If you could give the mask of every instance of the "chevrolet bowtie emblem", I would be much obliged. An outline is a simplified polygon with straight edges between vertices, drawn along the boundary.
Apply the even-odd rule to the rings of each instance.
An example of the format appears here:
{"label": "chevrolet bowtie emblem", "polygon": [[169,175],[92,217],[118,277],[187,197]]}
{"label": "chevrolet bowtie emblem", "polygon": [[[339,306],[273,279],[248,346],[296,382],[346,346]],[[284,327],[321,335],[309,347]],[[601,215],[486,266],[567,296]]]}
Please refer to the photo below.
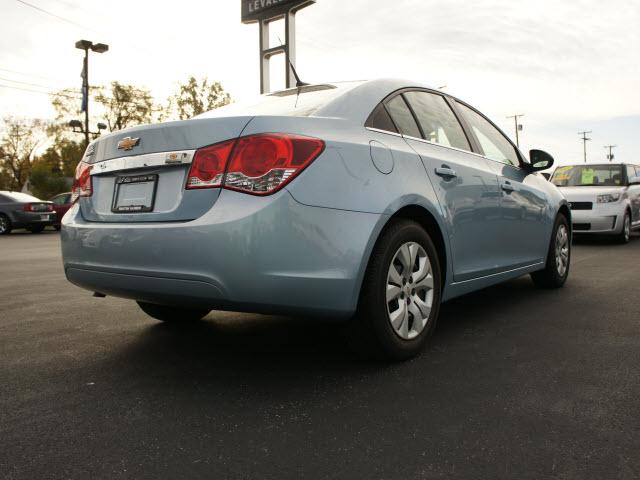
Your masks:
{"label": "chevrolet bowtie emblem", "polygon": [[119,141],[116,148],[120,149],[127,150],[125,151],[131,150],[135,147],[139,145],[140,141],[140,138],[136,138],[126,137]]}

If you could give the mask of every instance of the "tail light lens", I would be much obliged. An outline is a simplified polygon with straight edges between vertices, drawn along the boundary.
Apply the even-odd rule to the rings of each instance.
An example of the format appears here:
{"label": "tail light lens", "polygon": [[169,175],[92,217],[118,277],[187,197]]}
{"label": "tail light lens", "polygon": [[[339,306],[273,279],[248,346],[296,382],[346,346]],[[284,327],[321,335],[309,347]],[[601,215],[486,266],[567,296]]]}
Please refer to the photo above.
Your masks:
{"label": "tail light lens", "polygon": [[225,180],[225,188],[232,189],[259,195],[265,195],[273,193],[286,185],[311,163],[324,150],[324,142],[318,139],[307,137],[279,134],[261,134],[238,139],[227,169]]}
{"label": "tail light lens", "polygon": [[53,205],[49,204],[42,203],[36,204],[30,203],[28,203],[23,206],[23,210],[29,212],[41,212],[48,211],[50,212],[54,210]]}
{"label": "tail light lens", "polygon": [[235,141],[225,142],[201,149],[196,152],[187,181],[186,189],[221,187],[258,195],[268,195],[274,193],[282,188],[299,174],[314,160],[321,154],[325,146],[323,141],[315,138],[285,134],[259,134],[240,138]]}
{"label": "tail light lens", "polygon": [[201,149],[196,152],[190,169],[186,186],[187,189],[197,189],[219,187],[222,185],[227,160],[235,142],[233,140],[206,147]]}
{"label": "tail light lens", "polygon": [[77,166],[74,180],[72,190],[71,203],[75,202],[80,197],[90,197],[92,194],[92,181],[90,173],[93,166],[82,161]]}

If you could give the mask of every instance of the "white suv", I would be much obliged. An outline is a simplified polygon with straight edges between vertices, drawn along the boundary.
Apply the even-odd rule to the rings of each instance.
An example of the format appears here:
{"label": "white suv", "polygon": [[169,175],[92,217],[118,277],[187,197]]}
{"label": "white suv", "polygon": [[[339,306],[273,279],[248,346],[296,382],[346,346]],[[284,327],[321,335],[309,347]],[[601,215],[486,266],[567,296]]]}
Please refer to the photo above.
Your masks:
{"label": "white suv", "polygon": [[640,166],[625,164],[582,164],[578,165],[559,166],[549,181],[558,186],[570,204],[574,234],[605,234],[615,236],[622,244],[629,241],[631,230],[640,229]]}

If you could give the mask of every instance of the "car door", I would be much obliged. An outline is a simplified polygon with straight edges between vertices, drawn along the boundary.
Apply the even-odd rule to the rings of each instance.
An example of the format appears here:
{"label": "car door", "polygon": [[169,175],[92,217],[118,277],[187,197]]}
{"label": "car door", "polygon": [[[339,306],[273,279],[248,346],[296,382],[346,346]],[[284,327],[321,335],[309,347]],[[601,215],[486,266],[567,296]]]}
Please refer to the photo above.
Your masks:
{"label": "car door", "polygon": [[408,143],[420,156],[444,213],[452,256],[454,281],[462,281],[477,278],[496,272],[497,262],[496,257],[500,253],[496,246],[496,238],[499,234],[499,193],[497,177],[485,159],[472,152],[471,145],[462,127],[444,96],[436,92],[420,90],[409,90],[398,94],[384,102],[389,113]]}
{"label": "car door", "polygon": [[[629,199],[632,212],[632,226],[636,227],[640,226],[640,185],[634,184],[636,185],[629,185],[627,192]],[[640,180],[640,167],[632,165],[627,165],[627,176],[628,182],[632,182],[634,180]]]}
{"label": "car door", "polygon": [[498,177],[501,192],[500,197],[500,235],[496,239],[500,246],[499,266],[504,269],[511,269],[542,262],[546,256],[548,249],[551,224],[548,208],[549,202],[544,191],[545,179],[541,176],[530,173],[523,168],[525,162],[518,150],[498,128],[481,114],[465,104],[456,101],[456,107],[485,157]]}

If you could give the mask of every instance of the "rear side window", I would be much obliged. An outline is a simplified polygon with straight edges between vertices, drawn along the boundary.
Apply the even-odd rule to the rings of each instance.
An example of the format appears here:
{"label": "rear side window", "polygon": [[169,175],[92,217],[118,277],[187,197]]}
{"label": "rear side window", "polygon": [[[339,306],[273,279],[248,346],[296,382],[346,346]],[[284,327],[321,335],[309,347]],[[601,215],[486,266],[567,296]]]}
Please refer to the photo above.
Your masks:
{"label": "rear side window", "polygon": [[417,118],[423,133],[425,139],[433,143],[437,143],[442,145],[470,151],[471,149],[468,141],[461,126],[450,107],[442,96],[422,91],[412,91],[404,94],[406,99],[411,106]]}
{"label": "rear side window", "polygon": [[380,130],[398,133],[396,128],[384,105],[379,104],[370,116],[365,125],[367,127],[378,129]]}
{"label": "rear side window", "polygon": [[395,124],[403,135],[405,135],[417,138],[422,138],[420,131],[412,114],[408,106],[401,95],[396,95],[396,96],[387,101],[386,104],[387,109]]}
{"label": "rear side window", "polygon": [[519,166],[519,158],[514,147],[504,135],[488,121],[478,113],[463,104],[458,102],[458,107],[478,140],[485,156],[490,159],[503,163],[512,165]]}

